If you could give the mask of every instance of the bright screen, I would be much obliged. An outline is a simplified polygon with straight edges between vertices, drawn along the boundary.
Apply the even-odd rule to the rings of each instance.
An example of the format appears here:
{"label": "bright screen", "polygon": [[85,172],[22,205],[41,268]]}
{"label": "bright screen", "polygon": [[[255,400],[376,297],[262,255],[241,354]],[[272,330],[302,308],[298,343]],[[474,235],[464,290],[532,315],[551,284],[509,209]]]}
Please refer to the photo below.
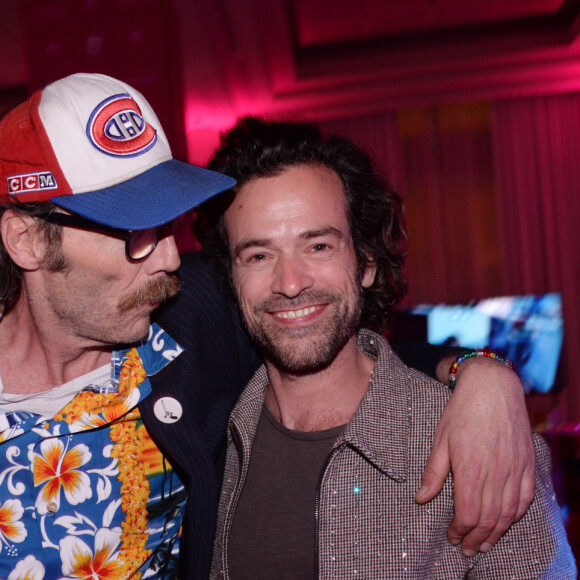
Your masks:
{"label": "bright screen", "polygon": [[472,348],[481,348],[488,347],[513,361],[527,392],[546,393],[554,387],[563,338],[563,325],[561,295],[556,292],[551,294],[489,298],[470,305],[421,305],[411,309],[408,313],[423,315],[427,317],[427,341],[433,344],[449,344]]}

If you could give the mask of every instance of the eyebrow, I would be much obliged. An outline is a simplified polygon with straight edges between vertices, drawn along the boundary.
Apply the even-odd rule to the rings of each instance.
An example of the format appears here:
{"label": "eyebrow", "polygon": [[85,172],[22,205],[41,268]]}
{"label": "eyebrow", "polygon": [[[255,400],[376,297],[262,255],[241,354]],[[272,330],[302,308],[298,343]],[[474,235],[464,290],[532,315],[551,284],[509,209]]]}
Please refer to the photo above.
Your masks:
{"label": "eyebrow", "polygon": [[[328,226],[322,228],[303,232],[299,235],[299,239],[308,240],[329,235],[333,236],[341,240],[345,237],[342,231],[332,226]],[[261,247],[268,248],[272,247],[272,242],[270,239],[262,238],[255,238],[238,243],[234,249],[234,255],[238,255],[243,251],[249,248],[256,247]]]}
{"label": "eyebrow", "polygon": [[328,226],[315,230],[310,230],[300,234],[299,238],[306,240],[318,237],[329,235],[342,239],[345,237],[342,231],[332,226]]}

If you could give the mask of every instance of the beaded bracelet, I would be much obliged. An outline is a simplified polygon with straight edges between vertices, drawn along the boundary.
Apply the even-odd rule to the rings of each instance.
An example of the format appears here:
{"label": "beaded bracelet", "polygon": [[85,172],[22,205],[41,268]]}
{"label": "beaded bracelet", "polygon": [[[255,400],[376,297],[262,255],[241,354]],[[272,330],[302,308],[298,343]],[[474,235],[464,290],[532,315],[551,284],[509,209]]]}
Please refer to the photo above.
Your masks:
{"label": "beaded bracelet", "polygon": [[513,362],[488,349],[483,349],[479,350],[466,351],[460,355],[458,355],[449,370],[448,381],[449,379],[449,387],[452,391],[455,388],[457,371],[459,366],[466,360],[473,357],[482,356],[488,357],[497,360],[515,372],[515,367]]}

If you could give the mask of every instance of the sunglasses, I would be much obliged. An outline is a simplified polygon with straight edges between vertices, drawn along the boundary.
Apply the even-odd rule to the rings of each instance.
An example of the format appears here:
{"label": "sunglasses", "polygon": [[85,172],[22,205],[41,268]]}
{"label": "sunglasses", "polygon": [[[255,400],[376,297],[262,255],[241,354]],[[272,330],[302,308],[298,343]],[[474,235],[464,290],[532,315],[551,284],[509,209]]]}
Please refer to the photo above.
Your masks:
{"label": "sunglasses", "polygon": [[33,216],[47,222],[57,225],[83,229],[93,231],[120,238],[125,239],[125,252],[128,259],[132,261],[141,261],[148,257],[155,249],[160,239],[160,227],[141,230],[122,230],[109,227],[81,217],[82,216],[66,214],[58,212],[47,212]]}

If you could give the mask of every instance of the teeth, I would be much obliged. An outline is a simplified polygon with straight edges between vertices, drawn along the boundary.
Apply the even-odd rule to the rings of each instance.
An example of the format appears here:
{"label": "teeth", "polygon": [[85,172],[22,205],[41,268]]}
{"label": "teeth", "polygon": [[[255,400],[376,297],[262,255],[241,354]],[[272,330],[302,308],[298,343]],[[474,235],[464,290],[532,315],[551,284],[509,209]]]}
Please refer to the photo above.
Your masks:
{"label": "teeth", "polygon": [[291,319],[300,318],[308,315],[312,313],[316,310],[316,307],[312,306],[314,307],[310,307],[294,311],[290,311],[282,312],[275,313],[275,316],[280,318]]}

